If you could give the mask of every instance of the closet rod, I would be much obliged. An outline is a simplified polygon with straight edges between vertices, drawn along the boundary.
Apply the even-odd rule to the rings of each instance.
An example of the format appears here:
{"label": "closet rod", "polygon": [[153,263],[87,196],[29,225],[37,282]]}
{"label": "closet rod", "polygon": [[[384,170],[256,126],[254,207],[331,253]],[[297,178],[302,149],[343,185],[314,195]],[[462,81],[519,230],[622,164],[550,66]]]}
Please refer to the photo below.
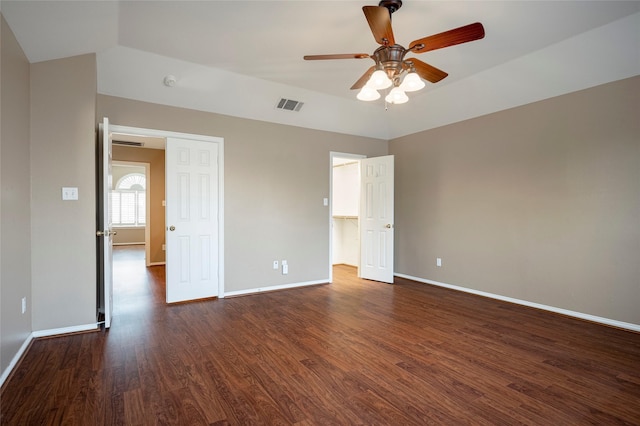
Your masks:
{"label": "closet rod", "polygon": [[336,165],[333,165],[333,168],[341,167],[355,164],[359,164],[359,161],[351,161],[353,162],[349,162]]}

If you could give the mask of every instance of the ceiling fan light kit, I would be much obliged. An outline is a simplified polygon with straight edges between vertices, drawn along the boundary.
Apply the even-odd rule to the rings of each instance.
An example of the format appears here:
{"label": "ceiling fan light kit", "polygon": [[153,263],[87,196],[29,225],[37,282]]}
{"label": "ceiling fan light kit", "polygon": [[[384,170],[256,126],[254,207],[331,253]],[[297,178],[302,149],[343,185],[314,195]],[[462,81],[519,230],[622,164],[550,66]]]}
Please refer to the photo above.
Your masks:
{"label": "ceiling fan light kit", "polygon": [[392,104],[401,104],[406,103],[409,99],[405,92],[398,87],[394,87],[385,98],[385,102]]}
{"label": "ceiling fan light kit", "polygon": [[370,78],[364,86],[377,90],[381,90],[390,87],[393,83],[392,81],[382,69],[378,69],[372,74]]}
{"label": "ceiling fan light kit", "polygon": [[426,86],[425,84],[415,71],[414,69],[404,77],[403,81],[399,87],[405,92],[411,92],[420,90]]}
{"label": "ceiling fan light kit", "polygon": [[373,101],[379,99],[381,96],[379,92],[375,89],[367,86],[365,85],[357,95],[357,99],[364,101]]}
{"label": "ceiling fan light kit", "polygon": [[475,23],[412,41],[407,49],[395,42],[391,22],[391,15],[402,6],[402,0],[381,0],[378,6],[364,6],[363,11],[375,39],[381,46],[371,55],[363,53],[351,54],[305,55],[304,60],[348,59],[361,59],[370,58],[374,60],[375,65],[365,72],[351,88],[352,90],[361,89],[357,96],[358,100],[369,101],[378,100],[382,96],[377,91],[394,86],[385,98],[386,103],[399,104],[407,102],[408,98],[405,92],[412,92],[420,90],[426,86],[423,80],[435,83],[445,78],[449,74],[437,68],[415,58],[405,59],[405,55],[409,53],[418,54],[480,39],[485,35],[484,28],[481,23]]}

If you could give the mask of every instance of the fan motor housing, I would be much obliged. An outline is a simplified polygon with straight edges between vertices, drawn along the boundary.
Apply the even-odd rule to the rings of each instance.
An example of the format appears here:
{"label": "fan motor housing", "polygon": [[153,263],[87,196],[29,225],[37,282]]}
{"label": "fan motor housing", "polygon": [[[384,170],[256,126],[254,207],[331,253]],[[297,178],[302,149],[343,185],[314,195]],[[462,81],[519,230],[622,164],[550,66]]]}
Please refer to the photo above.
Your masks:
{"label": "fan motor housing", "polygon": [[379,2],[379,6],[384,7],[388,9],[390,14],[391,14],[398,10],[402,5],[402,1],[400,0],[382,0]]}
{"label": "fan motor housing", "polygon": [[396,44],[392,46],[384,46],[380,47],[373,53],[372,57],[377,64],[381,64],[386,72],[391,78],[402,70],[403,66],[403,59],[407,51],[405,48],[400,45]]}

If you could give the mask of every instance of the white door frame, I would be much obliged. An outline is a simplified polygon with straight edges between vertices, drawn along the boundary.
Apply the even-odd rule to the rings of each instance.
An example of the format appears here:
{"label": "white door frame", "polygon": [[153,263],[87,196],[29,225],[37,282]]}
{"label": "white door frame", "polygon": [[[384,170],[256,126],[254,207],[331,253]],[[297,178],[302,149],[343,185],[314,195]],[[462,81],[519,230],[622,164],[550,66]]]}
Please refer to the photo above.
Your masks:
{"label": "white door frame", "polygon": [[328,267],[329,275],[329,283],[333,283],[333,210],[332,202],[333,198],[333,162],[334,158],[346,158],[353,159],[355,162],[368,157],[365,155],[349,153],[335,152],[331,151],[330,154],[329,168],[330,172],[329,175],[330,179],[329,192],[329,210],[328,214],[329,224],[329,263]]}
{"label": "white door frame", "polygon": [[218,229],[218,269],[219,273],[218,288],[218,298],[224,298],[224,206],[224,138],[201,135],[150,129],[110,124],[109,128],[111,133],[121,133],[136,136],[143,136],[161,138],[176,138],[218,143],[220,148],[219,155],[218,175],[219,189],[219,197],[218,204],[219,208]]}

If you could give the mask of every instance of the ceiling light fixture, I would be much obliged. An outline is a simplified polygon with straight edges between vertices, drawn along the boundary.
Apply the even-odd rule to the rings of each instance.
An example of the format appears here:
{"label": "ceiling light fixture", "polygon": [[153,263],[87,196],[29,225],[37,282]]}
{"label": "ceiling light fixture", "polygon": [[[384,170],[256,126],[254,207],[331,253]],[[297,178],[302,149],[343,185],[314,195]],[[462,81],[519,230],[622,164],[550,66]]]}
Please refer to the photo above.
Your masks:
{"label": "ceiling light fixture", "polygon": [[425,87],[425,81],[436,83],[447,77],[447,73],[416,58],[404,59],[407,53],[418,54],[484,38],[485,34],[483,25],[478,22],[415,40],[406,48],[396,43],[391,23],[391,15],[402,7],[402,0],[380,0],[379,6],[362,6],[363,11],[375,40],[380,46],[371,55],[364,53],[309,55],[304,56],[304,60],[362,59],[371,58],[375,63],[356,82],[351,88],[352,90],[361,89],[357,96],[359,100],[372,101],[380,98],[380,94],[374,92],[393,86],[384,98],[388,103],[397,104],[408,102],[407,92],[414,92]]}
{"label": "ceiling light fixture", "polygon": [[379,99],[381,95],[376,91],[385,89],[394,86],[385,98],[386,102],[393,104],[400,104],[408,102],[408,98],[405,92],[412,92],[420,90],[424,88],[425,84],[418,74],[412,61],[402,59],[407,51],[400,46],[395,45],[393,46],[384,46],[378,49],[371,57],[376,61],[375,70],[357,95],[357,99],[364,101],[371,101]]}

